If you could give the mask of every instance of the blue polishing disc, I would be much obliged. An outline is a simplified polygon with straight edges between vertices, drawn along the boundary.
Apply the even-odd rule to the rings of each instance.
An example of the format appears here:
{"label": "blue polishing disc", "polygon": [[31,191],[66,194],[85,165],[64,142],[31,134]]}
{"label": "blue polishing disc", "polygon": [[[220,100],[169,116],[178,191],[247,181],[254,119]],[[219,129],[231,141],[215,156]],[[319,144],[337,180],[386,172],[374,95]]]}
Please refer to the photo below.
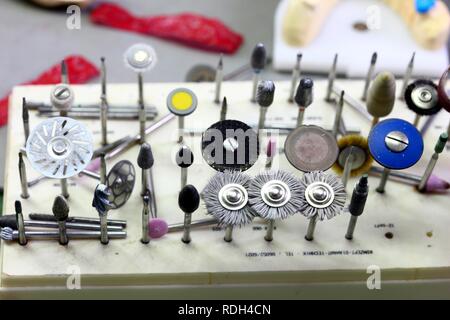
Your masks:
{"label": "blue polishing disc", "polygon": [[425,14],[429,12],[436,4],[436,0],[415,0],[415,3],[417,12],[421,14]]}
{"label": "blue polishing disc", "polygon": [[[375,161],[384,167],[389,169],[398,170],[409,168],[419,161],[423,153],[424,146],[422,137],[419,131],[410,123],[401,119],[388,119],[377,124],[370,133],[368,139],[369,149]],[[408,140],[407,144],[403,145],[404,150],[392,150],[386,142],[386,138],[394,132],[402,133]]]}

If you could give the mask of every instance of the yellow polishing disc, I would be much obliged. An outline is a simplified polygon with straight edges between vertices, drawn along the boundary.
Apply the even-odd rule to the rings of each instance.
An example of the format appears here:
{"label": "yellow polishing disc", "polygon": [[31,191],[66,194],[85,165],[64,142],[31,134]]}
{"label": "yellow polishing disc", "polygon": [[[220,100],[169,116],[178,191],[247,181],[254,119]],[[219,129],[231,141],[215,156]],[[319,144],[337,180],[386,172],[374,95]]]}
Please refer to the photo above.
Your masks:
{"label": "yellow polishing disc", "polygon": [[185,110],[189,109],[192,105],[193,100],[191,95],[187,92],[180,91],[180,92],[175,93],[172,97],[172,105],[175,109],[180,110]]}
{"label": "yellow polishing disc", "polygon": [[197,105],[197,98],[195,94],[190,90],[186,88],[177,88],[170,93],[167,98],[167,106],[169,110],[173,113],[178,116],[185,116],[191,114],[196,109]]}

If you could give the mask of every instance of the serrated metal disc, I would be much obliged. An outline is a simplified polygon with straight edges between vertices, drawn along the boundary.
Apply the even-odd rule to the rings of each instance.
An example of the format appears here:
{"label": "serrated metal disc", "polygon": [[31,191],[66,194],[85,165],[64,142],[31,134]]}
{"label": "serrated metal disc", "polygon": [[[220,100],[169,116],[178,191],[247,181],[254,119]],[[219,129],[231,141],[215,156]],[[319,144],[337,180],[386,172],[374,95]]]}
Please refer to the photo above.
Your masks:
{"label": "serrated metal disc", "polygon": [[135,169],[133,165],[130,161],[126,160],[122,160],[114,165],[110,171],[107,176],[107,185],[111,193],[109,199],[113,208],[115,209],[119,208],[125,204],[131,195],[135,184],[135,175],[136,177]]}
{"label": "serrated metal disc", "polygon": [[93,142],[92,135],[82,123],[67,117],[54,117],[46,120],[40,123],[31,133],[26,144],[26,153],[32,167],[37,171],[43,175],[52,178],[69,178],[81,172],[88,165],[92,158],[93,152]]}
{"label": "serrated metal disc", "polygon": [[335,162],[339,154],[339,148],[336,139],[332,134],[317,126],[301,126],[291,132],[288,136],[285,142],[285,153],[288,160],[295,168],[304,172],[319,171],[327,171]]}

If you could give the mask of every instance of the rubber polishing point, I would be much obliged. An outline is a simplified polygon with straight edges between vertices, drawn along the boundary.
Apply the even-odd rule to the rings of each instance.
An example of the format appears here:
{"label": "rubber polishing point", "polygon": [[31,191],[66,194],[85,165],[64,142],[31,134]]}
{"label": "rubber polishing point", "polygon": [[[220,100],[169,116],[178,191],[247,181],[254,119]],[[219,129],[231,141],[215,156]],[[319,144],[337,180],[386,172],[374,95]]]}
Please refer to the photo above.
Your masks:
{"label": "rubber polishing point", "polygon": [[86,168],[88,171],[97,172],[100,168],[101,161],[100,158],[95,158],[90,162]]}
{"label": "rubber polishing point", "polygon": [[450,183],[440,178],[435,175],[431,175],[426,185],[425,192],[430,193],[436,192],[436,193],[445,191],[449,189],[450,189]]}
{"label": "rubber polishing point", "polygon": [[436,4],[436,0],[415,0],[415,3],[417,12],[421,14],[425,14],[429,12]]}
{"label": "rubber polishing point", "polygon": [[268,143],[267,146],[266,153],[267,157],[273,157],[276,153],[276,143],[275,139],[271,138],[270,138]]}
{"label": "rubber polishing point", "polygon": [[156,218],[155,219],[151,219],[148,226],[149,226],[149,235],[151,239],[157,239],[163,237],[164,235],[168,233],[168,225],[166,221],[162,219]]}

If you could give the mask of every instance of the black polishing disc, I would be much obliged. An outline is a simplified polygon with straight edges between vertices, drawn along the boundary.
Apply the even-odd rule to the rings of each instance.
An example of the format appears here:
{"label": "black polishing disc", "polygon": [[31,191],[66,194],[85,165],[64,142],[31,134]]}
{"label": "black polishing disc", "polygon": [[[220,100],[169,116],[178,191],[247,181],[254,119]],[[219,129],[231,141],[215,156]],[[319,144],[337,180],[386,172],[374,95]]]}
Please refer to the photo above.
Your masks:
{"label": "black polishing disc", "polygon": [[429,80],[419,79],[408,86],[405,92],[405,101],[409,109],[413,111],[417,114],[423,116],[428,116],[433,115],[440,111],[442,107],[439,103],[438,93],[438,89],[436,84]]}
{"label": "black polishing disc", "polygon": [[233,120],[224,120],[214,124],[203,133],[202,140],[202,155],[206,162],[214,169],[222,172],[226,170],[241,171],[245,171],[252,167],[257,160],[259,155],[259,141],[257,133],[249,126],[241,121]]}

